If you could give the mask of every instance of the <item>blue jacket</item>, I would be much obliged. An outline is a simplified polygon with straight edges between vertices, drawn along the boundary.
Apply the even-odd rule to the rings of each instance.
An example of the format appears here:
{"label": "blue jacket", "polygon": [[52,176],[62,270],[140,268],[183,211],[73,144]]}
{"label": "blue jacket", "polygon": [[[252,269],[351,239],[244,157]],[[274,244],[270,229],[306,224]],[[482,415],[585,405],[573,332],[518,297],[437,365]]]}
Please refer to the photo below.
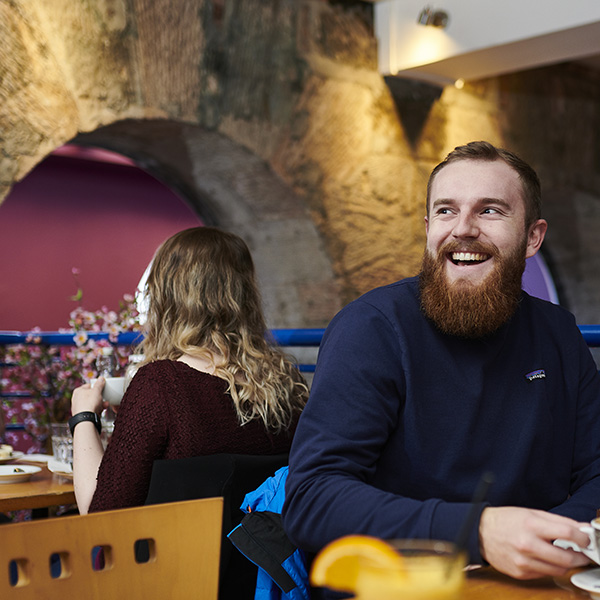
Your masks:
{"label": "blue jacket", "polygon": [[292,544],[283,530],[280,513],[285,499],[285,482],[288,472],[288,467],[283,467],[254,491],[245,496],[241,509],[247,513],[240,524],[228,534],[228,538],[245,557],[258,566],[258,570],[255,600],[309,600],[310,596],[305,556],[302,551]]}

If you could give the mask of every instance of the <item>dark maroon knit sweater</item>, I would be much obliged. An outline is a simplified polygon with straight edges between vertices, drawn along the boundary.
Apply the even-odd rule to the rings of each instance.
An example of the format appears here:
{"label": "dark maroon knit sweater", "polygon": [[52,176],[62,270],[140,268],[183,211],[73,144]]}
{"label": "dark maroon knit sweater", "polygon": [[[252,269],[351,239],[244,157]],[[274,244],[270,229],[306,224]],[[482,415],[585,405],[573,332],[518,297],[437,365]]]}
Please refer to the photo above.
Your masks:
{"label": "dark maroon knit sweater", "polygon": [[99,469],[97,485],[90,507],[90,512],[143,505],[148,491],[153,461],[157,459],[173,459],[221,453],[256,454],[269,455],[288,452],[296,422],[291,430],[276,435],[266,431],[262,421],[254,420],[243,426],[239,425],[231,397],[226,393],[227,383],[222,379],[199,371],[179,361],[160,360],[144,366],[138,371],[128,388],[120,406],[112,438],[108,445]]}

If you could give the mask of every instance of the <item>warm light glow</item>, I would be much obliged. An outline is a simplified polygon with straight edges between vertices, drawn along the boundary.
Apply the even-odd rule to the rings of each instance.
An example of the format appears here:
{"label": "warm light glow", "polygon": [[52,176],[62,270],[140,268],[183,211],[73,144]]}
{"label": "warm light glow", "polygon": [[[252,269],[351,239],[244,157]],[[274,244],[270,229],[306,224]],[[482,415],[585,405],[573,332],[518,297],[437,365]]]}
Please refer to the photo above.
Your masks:
{"label": "warm light glow", "polygon": [[460,78],[456,80],[454,84],[457,89],[463,89],[465,83],[464,79]]}
{"label": "warm light glow", "polygon": [[435,62],[442,59],[447,55],[450,42],[448,37],[443,30],[432,28],[422,28],[415,31],[412,37],[412,43],[407,47],[404,59],[405,63],[411,65],[420,65]]}

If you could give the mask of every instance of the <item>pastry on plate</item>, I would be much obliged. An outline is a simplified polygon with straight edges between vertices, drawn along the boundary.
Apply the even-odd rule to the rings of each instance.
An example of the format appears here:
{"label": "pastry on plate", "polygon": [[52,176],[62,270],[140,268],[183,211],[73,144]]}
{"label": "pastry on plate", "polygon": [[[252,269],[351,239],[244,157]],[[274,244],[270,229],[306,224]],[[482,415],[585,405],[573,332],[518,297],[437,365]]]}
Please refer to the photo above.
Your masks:
{"label": "pastry on plate", "polygon": [[13,448],[11,445],[5,444],[0,444],[0,459],[6,459],[11,457],[13,453]]}

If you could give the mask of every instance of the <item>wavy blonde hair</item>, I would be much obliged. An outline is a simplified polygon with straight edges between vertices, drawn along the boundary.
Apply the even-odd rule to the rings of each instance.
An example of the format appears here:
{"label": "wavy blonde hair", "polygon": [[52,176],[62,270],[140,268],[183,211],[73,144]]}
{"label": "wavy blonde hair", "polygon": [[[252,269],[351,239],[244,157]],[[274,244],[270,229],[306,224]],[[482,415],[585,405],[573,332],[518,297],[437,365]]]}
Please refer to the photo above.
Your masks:
{"label": "wavy blonde hair", "polygon": [[[296,413],[302,409],[308,396],[308,389],[290,358],[269,341],[251,254],[245,242],[239,236],[211,227],[196,227],[179,232],[164,242],[157,251],[150,270],[145,291],[148,309],[144,340],[141,345],[145,363],[160,359],[175,360],[186,354],[209,360],[215,367],[214,374],[228,381],[228,388],[241,424],[260,418],[268,429],[279,431],[290,425]],[[224,362],[215,365],[214,354],[223,356]]]}

